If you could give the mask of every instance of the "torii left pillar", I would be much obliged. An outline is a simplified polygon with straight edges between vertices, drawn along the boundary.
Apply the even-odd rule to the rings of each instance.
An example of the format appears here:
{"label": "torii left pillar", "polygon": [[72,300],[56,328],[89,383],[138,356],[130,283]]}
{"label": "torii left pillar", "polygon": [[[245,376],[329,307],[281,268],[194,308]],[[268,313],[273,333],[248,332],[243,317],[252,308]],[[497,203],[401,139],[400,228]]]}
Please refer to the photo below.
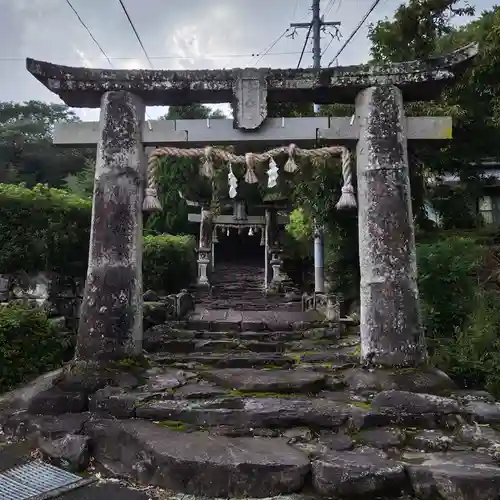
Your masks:
{"label": "torii left pillar", "polygon": [[142,268],[143,225],[142,207],[144,188],[145,158],[142,142],[142,130],[145,114],[145,106],[140,98],[126,91],[110,91],[102,95],[93,201],[88,269],[78,331],[75,360],[84,362],[97,363],[115,360],[140,353],[142,349]]}

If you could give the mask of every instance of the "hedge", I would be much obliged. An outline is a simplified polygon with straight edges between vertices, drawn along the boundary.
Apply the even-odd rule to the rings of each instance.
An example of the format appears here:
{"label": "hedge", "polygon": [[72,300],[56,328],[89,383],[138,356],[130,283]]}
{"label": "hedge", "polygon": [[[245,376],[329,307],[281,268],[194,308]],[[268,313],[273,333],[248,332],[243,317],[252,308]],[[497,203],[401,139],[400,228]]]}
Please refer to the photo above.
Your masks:
{"label": "hedge", "polygon": [[41,310],[24,305],[11,304],[0,307],[0,393],[32,379],[40,374],[61,366],[68,349],[68,338],[63,336],[49,321],[46,314]]}
{"label": "hedge", "polygon": [[[38,185],[31,189],[21,185],[0,184],[0,274],[24,271],[30,273],[41,271],[54,272],[66,277],[83,278],[86,274],[91,216],[91,200],[82,199],[63,190]],[[191,237],[162,235],[145,237],[143,270],[144,274],[145,287],[163,290],[168,293],[175,292],[188,285],[194,277],[195,263],[194,241]]]}
{"label": "hedge", "polygon": [[196,269],[195,239],[190,236],[176,236],[168,235],[150,236],[144,237],[144,255],[143,259],[144,289],[151,289],[168,293],[176,292],[183,288],[188,287],[195,277]]}

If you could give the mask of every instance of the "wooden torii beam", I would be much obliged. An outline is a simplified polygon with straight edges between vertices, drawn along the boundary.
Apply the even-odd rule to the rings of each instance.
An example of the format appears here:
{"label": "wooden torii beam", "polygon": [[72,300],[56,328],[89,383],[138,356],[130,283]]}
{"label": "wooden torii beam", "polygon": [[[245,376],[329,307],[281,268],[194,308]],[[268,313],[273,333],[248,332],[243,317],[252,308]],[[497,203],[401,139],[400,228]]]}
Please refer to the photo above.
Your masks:
{"label": "wooden torii beam", "polygon": [[[442,57],[381,66],[364,65],[314,70],[241,69],[201,71],[106,70],[68,67],[27,59],[27,69],[41,82],[71,107],[101,107],[98,135],[87,138],[98,143],[88,272],[77,340],[76,359],[87,365],[120,358],[142,350],[142,207],[145,169],[144,167],[145,106],[231,102],[234,116],[233,129],[250,136],[256,131],[266,137],[267,106],[269,102],[355,103],[354,130],[348,134],[338,134],[339,122],[328,122],[328,126],[311,124],[302,131],[306,138],[314,137],[318,130],[331,130],[331,140],[356,140],[361,312],[360,323],[362,363],[373,366],[418,366],[426,362],[427,355],[420,317],[416,276],[415,243],[410,190],[407,144],[413,120],[405,118],[403,101],[425,101],[437,98],[443,88],[462,74],[477,53],[477,45],[473,44]],[[187,127],[187,138],[197,138],[194,129]],[[66,142],[75,145],[76,138],[66,137]],[[432,138],[451,137],[448,132]],[[185,143],[186,134],[182,128],[180,136]],[[206,134],[196,140],[211,140]],[[277,133],[279,142],[286,137]],[[177,122],[166,125],[179,128]],[[435,123],[446,123],[437,118]]]}

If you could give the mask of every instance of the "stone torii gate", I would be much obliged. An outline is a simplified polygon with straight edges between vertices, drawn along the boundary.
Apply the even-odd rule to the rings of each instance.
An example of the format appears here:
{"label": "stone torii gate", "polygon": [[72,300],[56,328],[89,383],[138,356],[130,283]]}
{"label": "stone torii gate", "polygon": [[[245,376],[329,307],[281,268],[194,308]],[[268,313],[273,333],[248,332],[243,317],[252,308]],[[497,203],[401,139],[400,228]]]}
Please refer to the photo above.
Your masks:
{"label": "stone torii gate", "polygon": [[[363,363],[380,366],[418,366],[426,361],[426,346],[421,326],[416,278],[415,241],[411,205],[407,148],[407,140],[451,139],[451,120],[447,118],[405,118],[403,101],[432,100],[467,67],[478,51],[474,44],[448,55],[430,60],[406,62],[383,67],[355,66],[313,70],[244,69],[201,71],[111,70],[68,67],[27,59],[27,69],[42,83],[71,107],[101,107],[100,123],[68,124],[56,128],[55,141],[59,145],[78,146],[98,144],[88,270],[77,343],[76,360],[87,363],[100,363],[141,352],[142,343],[142,209],[146,177],[145,146],[172,145],[187,147],[226,143],[252,145],[294,143],[303,148],[319,139],[349,145],[356,141],[359,230],[361,317],[361,355]],[[145,106],[232,102],[235,123],[225,120],[187,120],[145,122]],[[357,103],[355,117],[330,119],[326,117],[267,119],[267,102]]]}

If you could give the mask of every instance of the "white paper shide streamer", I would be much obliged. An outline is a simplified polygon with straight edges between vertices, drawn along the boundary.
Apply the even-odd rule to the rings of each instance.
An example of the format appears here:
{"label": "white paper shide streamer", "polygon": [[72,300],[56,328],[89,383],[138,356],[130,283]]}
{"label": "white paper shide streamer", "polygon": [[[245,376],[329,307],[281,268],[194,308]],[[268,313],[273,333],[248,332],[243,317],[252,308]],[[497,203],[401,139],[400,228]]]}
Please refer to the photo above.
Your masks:
{"label": "white paper shide streamer", "polygon": [[237,195],[237,191],[238,183],[237,179],[232,170],[232,167],[230,163],[228,167],[229,169],[228,175],[229,197],[232,199],[236,197]]}
{"label": "white paper shide streamer", "polygon": [[268,188],[273,188],[277,186],[277,181],[279,173],[278,172],[278,167],[276,163],[272,157],[271,156],[269,163],[269,168],[267,172],[268,178]]}

